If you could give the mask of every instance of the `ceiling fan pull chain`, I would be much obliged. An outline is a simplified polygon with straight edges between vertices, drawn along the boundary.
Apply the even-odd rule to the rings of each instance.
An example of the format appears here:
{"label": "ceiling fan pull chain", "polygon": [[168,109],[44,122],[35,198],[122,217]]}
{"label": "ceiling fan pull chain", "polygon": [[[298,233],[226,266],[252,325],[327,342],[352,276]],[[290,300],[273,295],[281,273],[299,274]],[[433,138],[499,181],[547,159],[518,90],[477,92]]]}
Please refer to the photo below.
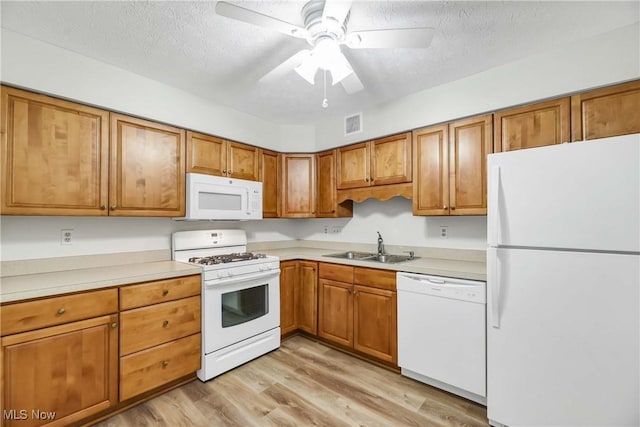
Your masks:
{"label": "ceiling fan pull chain", "polygon": [[323,78],[324,83],[323,88],[323,93],[324,97],[322,102],[322,106],[323,108],[327,108],[328,106],[328,101],[326,95],[326,77],[327,71],[325,68],[323,71],[324,80]]}

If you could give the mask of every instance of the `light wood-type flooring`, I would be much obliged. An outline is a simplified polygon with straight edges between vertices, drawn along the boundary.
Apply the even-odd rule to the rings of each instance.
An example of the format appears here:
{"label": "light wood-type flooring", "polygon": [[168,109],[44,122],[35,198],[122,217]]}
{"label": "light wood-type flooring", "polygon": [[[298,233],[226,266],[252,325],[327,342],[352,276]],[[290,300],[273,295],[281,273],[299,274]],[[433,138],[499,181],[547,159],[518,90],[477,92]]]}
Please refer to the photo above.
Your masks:
{"label": "light wood-type flooring", "polygon": [[192,382],[104,421],[96,425],[101,427],[180,426],[337,426],[487,426],[485,407],[394,373],[301,336],[296,336],[282,342],[279,349],[205,383],[198,380]]}

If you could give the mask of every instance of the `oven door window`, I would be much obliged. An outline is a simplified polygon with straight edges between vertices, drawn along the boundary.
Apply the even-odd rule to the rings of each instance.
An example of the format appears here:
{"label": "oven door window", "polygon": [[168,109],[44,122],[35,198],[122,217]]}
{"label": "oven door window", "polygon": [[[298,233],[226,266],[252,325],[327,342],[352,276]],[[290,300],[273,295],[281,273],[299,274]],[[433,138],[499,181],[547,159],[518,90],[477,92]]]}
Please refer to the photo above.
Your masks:
{"label": "oven door window", "polygon": [[267,314],[269,310],[268,303],[268,284],[263,285],[222,294],[222,327],[225,328],[245,323],[263,316]]}

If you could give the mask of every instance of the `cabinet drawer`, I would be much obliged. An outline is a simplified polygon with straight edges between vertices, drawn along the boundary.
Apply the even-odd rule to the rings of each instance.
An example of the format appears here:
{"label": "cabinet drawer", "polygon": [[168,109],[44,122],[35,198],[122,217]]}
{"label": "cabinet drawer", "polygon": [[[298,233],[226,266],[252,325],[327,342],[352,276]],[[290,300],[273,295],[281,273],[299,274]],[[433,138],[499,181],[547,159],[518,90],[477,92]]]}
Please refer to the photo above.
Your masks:
{"label": "cabinet drawer", "polygon": [[368,286],[395,291],[396,289],[396,272],[394,271],[385,270],[368,268],[356,267],[354,273],[354,283],[356,284]]}
{"label": "cabinet drawer", "polygon": [[120,339],[120,356],[125,355],[193,334],[201,331],[201,317],[200,296],[188,298],[121,312],[120,317],[121,330]]}
{"label": "cabinet drawer", "polygon": [[142,393],[194,372],[200,368],[201,358],[201,336],[199,333],[121,358],[120,363],[120,402]]}
{"label": "cabinet drawer", "polygon": [[2,336],[11,334],[70,322],[118,312],[118,289],[103,290],[49,298],[27,302],[5,305],[0,308],[0,323]]}
{"label": "cabinet drawer", "polygon": [[322,278],[338,281],[349,283],[353,283],[354,271],[354,267],[343,265],[324,263],[319,263],[319,277]]}
{"label": "cabinet drawer", "polygon": [[127,286],[120,288],[120,309],[125,310],[179,299],[200,294],[201,288],[201,279],[199,275],[188,276]]}

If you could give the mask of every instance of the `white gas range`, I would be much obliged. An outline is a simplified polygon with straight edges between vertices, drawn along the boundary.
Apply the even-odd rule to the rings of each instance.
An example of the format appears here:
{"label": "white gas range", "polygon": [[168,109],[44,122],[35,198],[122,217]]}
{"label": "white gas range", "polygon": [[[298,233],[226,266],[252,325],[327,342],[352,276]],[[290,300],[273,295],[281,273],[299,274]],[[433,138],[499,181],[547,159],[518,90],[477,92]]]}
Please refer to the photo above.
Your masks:
{"label": "white gas range", "polygon": [[203,230],[175,232],[172,239],[172,256],[174,260],[199,265],[202,271],[202,363],[197,375],[200,380],[206,381],[248,361],[280,347],[280,331],[279,258],[262,254],[246,253],[247,240],[245,230],[225,230]]}

